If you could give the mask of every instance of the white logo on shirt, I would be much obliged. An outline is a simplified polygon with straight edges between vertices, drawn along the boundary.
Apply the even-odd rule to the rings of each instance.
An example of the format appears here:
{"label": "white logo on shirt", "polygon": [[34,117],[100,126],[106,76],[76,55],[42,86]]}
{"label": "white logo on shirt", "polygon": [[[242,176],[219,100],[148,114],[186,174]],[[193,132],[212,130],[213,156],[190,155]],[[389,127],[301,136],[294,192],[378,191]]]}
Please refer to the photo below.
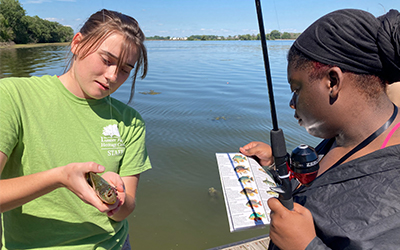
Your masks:
{"label": "white logo on shirt", "polygon": [[109,125],[103,128],[103,134],[104,136],[108,136],[113,137],[115,135],[116,137],[120,137],[120,134],[118,129],[117,124],[111,124],[113,125]]}
{"label": "white logo on shirt", "polygon": [[121,138],[120,139],[120,135],[117,124],[112,124],[103,128],[103,132],[104,138],[102,135],[101,140],[101,149],[103,150],[107,150],[107,155],[110,156],[115,156],[122,155],[124,152],[125,146]]}

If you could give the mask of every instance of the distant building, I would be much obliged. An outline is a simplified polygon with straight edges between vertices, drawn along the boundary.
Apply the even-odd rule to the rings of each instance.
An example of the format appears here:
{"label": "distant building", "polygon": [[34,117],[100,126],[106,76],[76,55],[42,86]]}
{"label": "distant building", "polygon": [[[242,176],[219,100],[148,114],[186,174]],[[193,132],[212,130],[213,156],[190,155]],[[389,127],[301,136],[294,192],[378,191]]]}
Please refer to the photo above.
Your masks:
{"label": "distant building", "polygon": [[171,37],[170,40],[187,40],[187,37]]}

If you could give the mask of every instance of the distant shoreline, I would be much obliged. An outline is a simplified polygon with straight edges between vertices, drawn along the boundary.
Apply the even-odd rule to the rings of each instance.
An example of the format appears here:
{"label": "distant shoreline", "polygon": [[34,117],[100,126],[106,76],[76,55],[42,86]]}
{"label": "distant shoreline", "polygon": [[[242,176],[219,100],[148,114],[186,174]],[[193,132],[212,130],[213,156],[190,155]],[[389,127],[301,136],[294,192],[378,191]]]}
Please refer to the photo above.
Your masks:
{"label": "distant shoreline", "polygon": [[[259,40],[248,40],[232,39],[228,39],[222,40],[224,39],[205,40],[188,40],[178,39],[174,40],[170,39],[146,39],[146,41],[191,41],[189,42],[194,41],[261,41]],[[294,41],[297,39],[275,39],[273,40],[266,40],[269,41]]]}
{"label": "distant shoreline", "polygon": [[[46,46],[50,46],[54,45],[59,46],[69,46],[70,44],[69,42],[65,42],[63,43],[42,43],[28,44],[24,44],[4,43],[0,43],[0,49],[4,49],[23,48],[39,47]],[[178,41],[176,42],[183,41],[260,41],[258,40],[234,40],[236,39],[228,40],[175,40],[169,39],[171,40],[163,39],[146,39],[146,41],[174,41],[172,42]],[[296,39],[276,39],[274,40],[267,40],[270,41],[293,41]]]}
{"label": "distant shoreline", "polygon": [[49,46],[53,45],[62,46],[69,46],[70,43],[69,42],[65,42],[63,43],[43,43],[27,44],[23,44],[5,43],[0,43],[0,49],[4,49],[21,48],[27,48],[36,47]]}

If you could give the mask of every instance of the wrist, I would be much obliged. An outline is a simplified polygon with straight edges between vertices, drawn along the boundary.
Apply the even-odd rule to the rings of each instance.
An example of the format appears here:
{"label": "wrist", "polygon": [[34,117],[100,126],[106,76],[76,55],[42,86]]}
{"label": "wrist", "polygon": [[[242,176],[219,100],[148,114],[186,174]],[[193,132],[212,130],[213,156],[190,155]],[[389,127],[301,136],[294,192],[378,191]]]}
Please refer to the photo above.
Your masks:
{"label": "wrist", "polygon": [[108,217],[111,219],[115,221],[121,221],[128,217],[133,211],[135,209],[136,205],[136,199],[133,197],[127,194],[125,197],[125,201],[121,206],[118,211],[110,216]]}
{"label": "wrist", "polygon": [[52,174],[51,174],[54,179],[56,188],[65,187],[67,188],[67,180],[69,179],[68,175],[65,170],[67,166],[62,166],[51,169],[50,171],[52,171]]}

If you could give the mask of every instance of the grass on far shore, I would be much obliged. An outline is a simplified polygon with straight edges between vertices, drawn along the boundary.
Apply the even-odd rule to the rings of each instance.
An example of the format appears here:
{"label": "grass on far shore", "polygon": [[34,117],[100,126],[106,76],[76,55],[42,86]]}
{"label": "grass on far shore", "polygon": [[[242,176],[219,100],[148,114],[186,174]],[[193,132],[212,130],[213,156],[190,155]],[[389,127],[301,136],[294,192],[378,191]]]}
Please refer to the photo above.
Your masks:
{"label": "grass on far shore", "polygon": [[38,47],[54,45],[61,46],[69,46],[70,43],[69,42],[65,42],[63,43],[44,43],[26,44],[12,44],[0,43],[0,49],[4,49],[21,48],[25,48]]}

